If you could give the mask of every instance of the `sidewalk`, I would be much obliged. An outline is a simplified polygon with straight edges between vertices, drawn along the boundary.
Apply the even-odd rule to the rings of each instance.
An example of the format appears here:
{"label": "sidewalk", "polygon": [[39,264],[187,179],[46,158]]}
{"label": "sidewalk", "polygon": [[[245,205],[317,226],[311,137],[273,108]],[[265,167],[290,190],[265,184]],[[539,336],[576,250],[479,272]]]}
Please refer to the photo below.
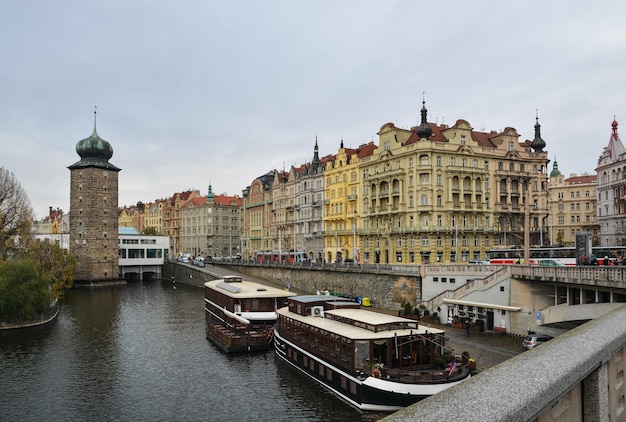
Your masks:
{"label": "sidewalk", "polygon": [[446,326],[437,327],[446,330],[446,346],[454,350],[456,354],[462,354],[465,350],[469,353],[471,358],[475,360],[478,372],[497,365],[523,352],[522,341],[521,339],[504,335],[487,332],[471,332],[469,337],[466,336],[466,332],[464,328],[454,328]]}

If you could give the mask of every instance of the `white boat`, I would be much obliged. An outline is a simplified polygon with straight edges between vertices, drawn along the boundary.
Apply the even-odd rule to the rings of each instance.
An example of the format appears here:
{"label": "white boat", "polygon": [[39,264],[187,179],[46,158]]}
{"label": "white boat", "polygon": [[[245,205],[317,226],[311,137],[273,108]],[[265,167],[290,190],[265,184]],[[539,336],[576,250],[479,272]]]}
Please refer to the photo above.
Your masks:
{"label": "white boat", "polygon": [[285,306],[285,298],[296,294],[281,289],[246,280],[239,276],[225,276],[224,278],[204,283],[205,292],[206,334],[207,338],[226,352],[236,352],[270,350],[273,337],[273,328],[277,319],[277,307]]}
{"label": "white boat", "polygon": [[462,382],[470,376],[469,356],[453,356],[444,346],[444,330],[419,325],[418,321],[363,309],[356,303],[339,297],[311,295],[287,298],[288,306],[278,310],[278,319],[274,335],[274,344],[277,355],[357,408],[370,411],[395,411]]}

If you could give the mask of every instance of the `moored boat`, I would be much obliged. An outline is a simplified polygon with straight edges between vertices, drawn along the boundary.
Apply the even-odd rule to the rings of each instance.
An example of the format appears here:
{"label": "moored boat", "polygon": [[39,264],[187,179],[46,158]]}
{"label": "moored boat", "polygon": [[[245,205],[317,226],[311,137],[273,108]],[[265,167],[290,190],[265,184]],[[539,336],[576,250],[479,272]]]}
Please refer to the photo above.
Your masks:
{"label": "moored boat", "polygon": [[470,377],[469,356],[460,357],[451,355],[444,345],[444,330],[421,326],[414,320],[362,309],[358,304],[343,298],[312,295],[287,298],[288,306],[278,310],[278,320],[275,328],[274,345],[277,355],[354,406],[362,410],[383,411],[396,411],[461,382]]}
{"label": "moored boat", "polygon": [[239,276],[224,276],[224,278],[204,283],[205,295],[206,335],[209,340],[226,352],[261,351],[270,349],[274,334],[273,330],[277,317],[277,308],[286,305],[285,299],[296,294],[291,292],[245,280]]}

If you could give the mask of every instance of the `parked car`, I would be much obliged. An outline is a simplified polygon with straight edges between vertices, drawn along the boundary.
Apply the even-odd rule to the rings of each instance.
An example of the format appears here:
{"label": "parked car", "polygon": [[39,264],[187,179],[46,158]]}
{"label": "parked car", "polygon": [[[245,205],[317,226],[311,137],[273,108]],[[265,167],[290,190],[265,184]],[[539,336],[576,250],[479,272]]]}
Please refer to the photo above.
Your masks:
{"label": "parked car", "polygon": [[483,260],[471,260],[473,261],[469,261],[469,265],[488,265],[490,264],[489,261]]}
{"label": "parked car", "polygon": [[526,349],[531,349],[552,339],[553,339],[553,337],[549,335],[541,334],[531,334],[527,336],[526,336],[523,341],[523,347]]}

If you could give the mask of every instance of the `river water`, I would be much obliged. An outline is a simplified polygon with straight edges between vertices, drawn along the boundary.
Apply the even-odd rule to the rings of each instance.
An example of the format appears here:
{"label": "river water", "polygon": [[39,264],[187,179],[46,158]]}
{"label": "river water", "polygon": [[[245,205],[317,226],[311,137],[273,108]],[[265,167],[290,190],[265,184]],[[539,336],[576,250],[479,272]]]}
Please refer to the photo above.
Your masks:
{"label": "river water", "polygon": [[203,293],[201,288],[177,284],[175,289],[168,281],[134,282],[125,286],[69,291],[64,299],[58,318],[47,326],[0,332],[0,421],[295,421],[373,421],[385,414],[362,413],[348,405],[278,358],[271,352],[254,354],[226,355],[205,339]]}

